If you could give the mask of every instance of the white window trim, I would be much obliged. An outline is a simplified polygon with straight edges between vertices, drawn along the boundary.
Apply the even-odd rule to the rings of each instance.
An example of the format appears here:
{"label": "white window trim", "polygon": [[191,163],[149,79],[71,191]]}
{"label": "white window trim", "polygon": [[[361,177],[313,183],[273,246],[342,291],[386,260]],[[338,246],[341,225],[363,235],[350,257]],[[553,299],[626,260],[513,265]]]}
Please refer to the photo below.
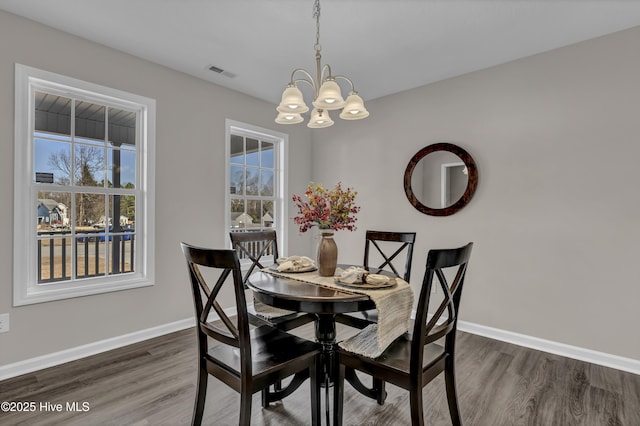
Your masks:
{"label": "white window trim", "polygon": [[277,152],[275,168],[276,186],[278,190],[278,194],[275,200],[274,207],[276,216],[278,244],[278,250],[280,255],[288,253],[288,236],[286,200],[285,198],[288,193],[288,166],[288,135],[283,133],[236,121],[226,118],[225,123],[225,216],[225,243],[226,247],[231,248],[231,243],[229,237],[229,233],[231,222],[229,209],[231,198],[229,191],[230,183],[230,139],[232,133],[239,134],[276,143],[280,146]]}
{"label": "white window trim", "polygon": [[[15,63],[15,134],[14,189],[14,237],[13,304],[18,306],[154,285],[155,257],[155,124],[156,100]],[[42,87],[45,91],[54,89],[62,93],[71,91],[73,97],[83,96],[90,100],[98,96],[97,101],[105,103],[105,99],[116,105],[140,111],[138,126],[141,155],[137,156],[140,187],[143,197],[136,197],[136,217],[142,218],[140,227],[136,226],[136,267],[134,273],[50,284],[38,285],[36,275],[36,261],[37,251],[35,221],[37,187],[31,183],[33,178],[33,133],[28,130],[33,128],[33,97],[29,95],[38,87]]]}

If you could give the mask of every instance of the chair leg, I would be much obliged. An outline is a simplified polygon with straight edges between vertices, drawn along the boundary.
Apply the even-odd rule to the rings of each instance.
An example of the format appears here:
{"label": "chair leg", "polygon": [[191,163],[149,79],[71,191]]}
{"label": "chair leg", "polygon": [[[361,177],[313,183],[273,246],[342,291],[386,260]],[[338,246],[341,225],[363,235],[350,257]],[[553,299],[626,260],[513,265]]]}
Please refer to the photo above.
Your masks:
{"label": "chair leg", "polygon": [[[271,388],[266,388],[261,391],[261,395],[262,407],[264,408],[268,408],[270,403],[269,402],[269,389]],[[280,391],[283,389],[282,386],[282,381],[277,381],[277,382],[273,384],[273,388],[274,392]]]}
{"label": "chair leg", "polygon": [[447,398],[449,410],[453,426],[461,426],[462,424],[457,398],[454,363],[453,356],[449,356],[445,362],[445,381]]}
{"label": "chair leg", "polygon": [[334,408],[333,417],[333,422],[334,426],[341,426],[343,419],[343,401],[345,370],[345,366],[341,364],[336,365],[337,371],[337,377],[335,377],[334,386],[334,399],[333,404]]}
{"label": "chair leg", "polygon": [[202,422],[203,414],[205,405],[208,380],[208,374],[204,366],[199,366],[196,387],[196,398],[192,420],[192,426],[200,426]]}
{"label": "chair leg", "polygon": [[382,380],[375,378],[373,378],[373,389],[375,390],[376,398],[378,405],[383,405],[386,399],[387,394],[386,391],[385,386],[385,382]]}
{"label": "chair leg", "polygon": [[410,393],[410,400],[411,422],[412,426],[424,426],[423,411],[422,388],[421,386],[413,386],[413,389]]}
{"label": "chair leg", "polygon": [[249,389],[243,388],[240,392],[240,414],[239,425],[243,426],[246,425],[250,425],[251,421],[251,414],[252,394]]}
{"label": "chair leg", "polygon": [[310,384],[311,404],[312,426],[321,426],[321,397],[320,384],[321,372],[320,367],[321,365],[319,356],[315,356],[313,364],[310,367]]}

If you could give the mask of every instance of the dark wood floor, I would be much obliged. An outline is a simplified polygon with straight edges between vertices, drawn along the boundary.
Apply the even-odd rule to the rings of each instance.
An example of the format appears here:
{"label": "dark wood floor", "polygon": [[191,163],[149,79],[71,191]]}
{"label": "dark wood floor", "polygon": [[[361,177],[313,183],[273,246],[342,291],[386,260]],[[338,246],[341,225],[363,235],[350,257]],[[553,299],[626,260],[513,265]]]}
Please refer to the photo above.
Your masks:
{"label": "dark wood floor", "polygon": [[[0,401],[36,402],[37,408],[34,412],[20,413],[0,412],[0,425],[119,425],[189,425],[195,392],[195,335],[193,330],[186,330],[56,367],[0,382]],[[465,333],[459,333],[457,367],[459,397],[463,421],[468,426],[557,425],[561,426],[640,425],[640,376],[524,348]],[[384,407],[358,394],[347,385],[345,391],[345,425],[410,425],[407,393],[388,384],[389,395]],[[309,387],[304,385],[293,395],[269,409],[261,409],[258,393],[254,396],[252,425],[305,425],[309,423]],[[204,424],[215,425],[237,425],[238,395],[211,377]],[[450,425],[442,378],[438,378],[424,389],[425,421],[427,425]],[[62,412],[45,411],[39,404],[62,404]],[[79,410],[88,402],[88,411],[67,411],[66,403],[78,402]],[[308,335],[311,331],[306,329],[297,334]]]}

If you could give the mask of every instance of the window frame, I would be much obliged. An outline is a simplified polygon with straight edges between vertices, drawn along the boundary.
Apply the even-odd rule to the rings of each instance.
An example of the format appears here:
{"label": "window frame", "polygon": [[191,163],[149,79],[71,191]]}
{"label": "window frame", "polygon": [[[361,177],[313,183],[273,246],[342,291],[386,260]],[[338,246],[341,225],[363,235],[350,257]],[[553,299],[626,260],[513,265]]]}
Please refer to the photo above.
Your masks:
{"label": "window frame", "polygon": [[[154,213],[155,197],[155,125],[156,103],[153,99],[50,72],[15,63],[15,109],[14,206],[14,231],[13,306],[19,306],[154,285],[155,233],[155,217]],[[59,281],[54,283],[38,284],[37,271],[37,232],[34,221],[37,216],[37,192],[51,190],[52,186],[43,185],[34,181],[34,124],[35,116],[34,91],[42,91],[114,107],[124,108],[136,112],[136,168],[136,237],[135,272]]]}
{"label": "window frame", "polygon": [[[274,144],[274,192],[274,212],[276,216],[273,228],[268,229],[275,229],[277,234],[278,252],[282,255],[288,252],[287,247],[288,236],[286,195],[288,194],[287,176],[288,154],[288,135],[283,133],[236,121],[226,118],[225,125],[225,219],[225,247],[231,248],[229,233],[231,229],[231,195],[229,190],[231,183],[230,178],[231,162],[231,135],[239,135],[269,142]],[[240,264],[245,268],[251,264],[250,260],[243,259]],[[263,259],[268,260],[268,256]]]}

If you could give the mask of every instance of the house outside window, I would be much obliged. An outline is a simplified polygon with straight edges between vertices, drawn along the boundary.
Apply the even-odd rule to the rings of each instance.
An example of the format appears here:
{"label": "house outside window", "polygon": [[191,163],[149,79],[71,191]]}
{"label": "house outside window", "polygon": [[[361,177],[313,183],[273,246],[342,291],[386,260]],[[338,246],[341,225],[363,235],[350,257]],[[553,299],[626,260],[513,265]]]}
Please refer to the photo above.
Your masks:
{"label": "house outside window", "polygon": [[226,181],[227,194],[226,211],[226,229],[230,232],[255,231],[270,229],[276,229],[280,251],[286,254],[286,230],[285,205],[286,183],[287,135],[243,123],[227,120],[226,127],[227,176]]}
{"label": "house outside window", "polygon": [[155,100],[17,64],[16,75],[14,258],[14,306],[139,287],[153,284],[153,250],[154,228],[153,201],[155,114]]}

